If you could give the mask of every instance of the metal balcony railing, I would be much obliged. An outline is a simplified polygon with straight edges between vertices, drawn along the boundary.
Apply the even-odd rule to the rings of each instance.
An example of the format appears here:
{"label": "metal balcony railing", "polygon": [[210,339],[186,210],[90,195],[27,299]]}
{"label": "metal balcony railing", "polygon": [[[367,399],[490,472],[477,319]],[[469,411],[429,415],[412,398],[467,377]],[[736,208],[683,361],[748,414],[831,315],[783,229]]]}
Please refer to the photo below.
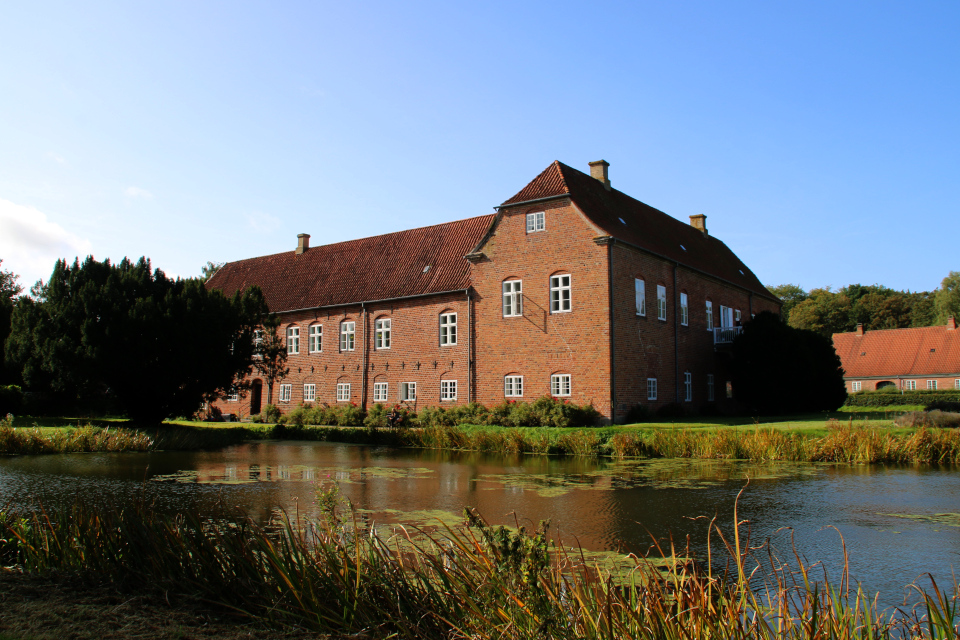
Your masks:
{"label": "metal balcony railing", "polygon": [[715,327],[713,331],[714,333],[714,344],[727,344],[732,343],[735,338],[742,332],[742,327]]}

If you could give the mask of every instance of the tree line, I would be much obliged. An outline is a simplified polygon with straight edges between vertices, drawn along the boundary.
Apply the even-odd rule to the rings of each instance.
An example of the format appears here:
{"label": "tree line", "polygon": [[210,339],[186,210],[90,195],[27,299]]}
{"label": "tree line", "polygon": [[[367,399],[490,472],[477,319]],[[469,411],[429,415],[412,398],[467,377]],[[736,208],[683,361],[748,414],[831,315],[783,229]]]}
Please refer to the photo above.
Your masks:
{"label": "tree line", "polygon": [[787,284],[768,286],[768,290],[783,301],[782,316],[789,326],[813,331],[828,337],[835,333],[855,331],[859,323],[867,330],[891,329],[932,326],[946,323],[950,316],[960,319],[960,272],[952,271],[942,281],[940,288],[931,292],[898,291],[878,284],[870,285],[852,284],[835,291],[830,288],[816,288],[806,292],[799,285]]}

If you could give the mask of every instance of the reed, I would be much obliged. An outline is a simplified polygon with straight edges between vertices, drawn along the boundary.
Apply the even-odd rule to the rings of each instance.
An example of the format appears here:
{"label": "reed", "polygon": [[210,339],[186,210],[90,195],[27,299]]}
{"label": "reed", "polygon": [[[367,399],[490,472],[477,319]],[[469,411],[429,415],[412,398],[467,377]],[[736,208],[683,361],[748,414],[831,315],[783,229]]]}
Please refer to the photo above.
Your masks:
{"label": "reed", "polygon": [[658,561],[636,559],[632,570],[615,575],[583,561],[579,550],[550,545],[545,525],[532,532],[489,526],[479,515],[468,511],[466,527],[415,536],[405,529],[387,539],[360,529],[348,511],[340,517],[335,494],[331,496],[325,521],[305,522],[285,517],[270,527],[261,527],[238,514],[163,516],[142,502],[117,510],[78,505],[59,513],[8,513],[0,517],[0,564],[17,564],[23,571],[93,573],[128,588],[149,589],[158,600],[172,593],[221,605],[244,617],[329,633],[402,638],[452,639],[575,638],[600,639],[779,638],[796,639],[953,638],[960,632],[960,606],[957,583],[949,594],[932,581],[929,588],[916,587],[918,605],[906,611],[878,611],[877,599],[852,586],[845,570],[837,583],[816,579],[795,554],[793,572],[771,554],[763,558],[736,525],[729,537],[713,522],[709,530],[725,553],[697,565],[672,548],[661,549]]}
{"label": "reed", "polygon": [[45,433],[38,428],[14,428],[7,424],[0,424],[0,454],[41,454],[108,451],[112,452],[143,451],[150,449],[153,441],[149,436],[139,431],[117,428],[103,428],[92,426],[83,426],[73,430],[62,430]]}

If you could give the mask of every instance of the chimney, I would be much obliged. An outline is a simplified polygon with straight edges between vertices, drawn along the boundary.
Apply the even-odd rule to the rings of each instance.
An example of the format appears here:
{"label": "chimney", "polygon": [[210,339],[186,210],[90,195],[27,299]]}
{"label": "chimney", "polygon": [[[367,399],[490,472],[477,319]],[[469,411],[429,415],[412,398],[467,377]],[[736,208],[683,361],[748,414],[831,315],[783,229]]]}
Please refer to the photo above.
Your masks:
{"label": "chimney", "polygon": [[706,215],[702,214],[698,214],[689,216],[690,221],[690,225],[699,230],[706,236],[708,233],[706,226]]}
{"label": "chimney", "polygon": [[298,235],[298,245],[295,253],[299,255],[303,253],[309,249],[309,244],[310,234],[302,233]]}
{"label": "chimney", "polygon": [[856,333],[859,336],[863,336],[864,334],[863,324],[858,322],[857,326]]}
{"label": "chimney", "polygon": [[948,318],[947,325],[947,329],[950,330],[955,330],[956,328],[956,322],[955,317],[952,316]]}
{"label": "chimney", "polygon": [[611,185],[608,176],[608,171],[609,163],[604,160],[599,160],[597,161],[589,162],[590,169],[592,177],[600,181],[608,191],[611,190]]}

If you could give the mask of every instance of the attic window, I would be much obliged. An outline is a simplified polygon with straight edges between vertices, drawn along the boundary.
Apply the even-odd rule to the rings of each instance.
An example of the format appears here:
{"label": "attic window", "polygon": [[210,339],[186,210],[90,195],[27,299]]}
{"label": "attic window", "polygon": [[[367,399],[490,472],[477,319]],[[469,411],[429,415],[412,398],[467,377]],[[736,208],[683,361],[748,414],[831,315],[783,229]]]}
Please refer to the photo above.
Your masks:
{"label": "attic window", "polygon": [[423,273],[427,273],[430,270],[431,266],[432,265],[426,265],[423,270]]}
{"label": "attic window", "polygon": [[625,225],[627,224],[623,218],[618,218],[621,223]]}
{"label": "attic window", "polygon": [[741,270],[743,269],[739,270],[739,271],[741,275],[745,275],[743,271]]}
{"label": "attic window", "polygon": [[930,351],[932,353],[936,351],[936,349],[935,348],[931,348]]}
{"label": "attic window", "polygon": [[859,355],[864,356],[866,355],[866,352],[860,352],[862,353]]}
{"label": "attic window", "polygon": [[686,251],[686,250],[685,246],[681,244],[680,247],[682,250]]}

